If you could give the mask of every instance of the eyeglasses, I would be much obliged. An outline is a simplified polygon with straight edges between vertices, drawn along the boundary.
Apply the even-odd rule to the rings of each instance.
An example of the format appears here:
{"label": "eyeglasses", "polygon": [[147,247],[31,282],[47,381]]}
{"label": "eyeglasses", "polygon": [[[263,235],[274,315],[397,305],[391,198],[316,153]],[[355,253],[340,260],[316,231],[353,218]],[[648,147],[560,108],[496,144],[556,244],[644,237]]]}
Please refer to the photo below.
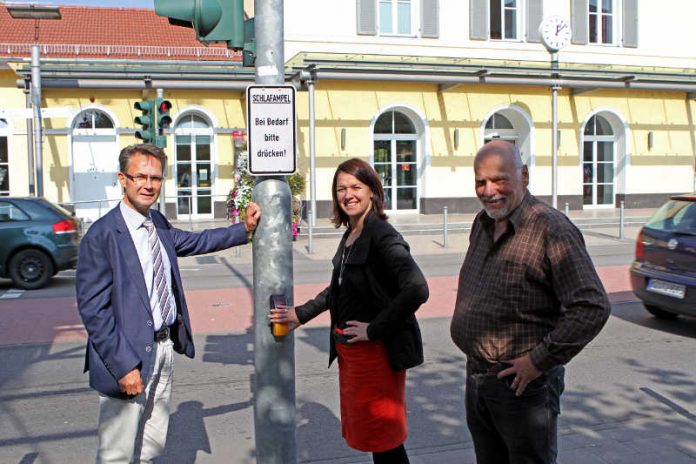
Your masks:
{"label": "eyeglasses", "polygon": [[149,179],[150,183],[154,185],[160,185],[163,181],[163,176],[155,176],[137,175],[133,176],[129,174],[124,172],[123,175],[134,183],[135,185],[140,186],[145,185]]}

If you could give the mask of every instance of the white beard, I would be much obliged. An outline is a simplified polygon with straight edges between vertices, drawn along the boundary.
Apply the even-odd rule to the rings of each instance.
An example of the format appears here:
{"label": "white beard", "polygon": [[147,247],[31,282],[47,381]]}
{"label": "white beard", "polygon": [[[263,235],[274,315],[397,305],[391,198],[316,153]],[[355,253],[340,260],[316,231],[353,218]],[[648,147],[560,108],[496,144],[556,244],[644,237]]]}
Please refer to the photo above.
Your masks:
{"label": "white beard", "polygon": [[498,220],[503,219],[507,217],[510,211],[508,206],[502,207],[504,208],[499,208],[495,209],[487,208],[485,202],[480,200],[482,206],[486,213],[491,219]]}

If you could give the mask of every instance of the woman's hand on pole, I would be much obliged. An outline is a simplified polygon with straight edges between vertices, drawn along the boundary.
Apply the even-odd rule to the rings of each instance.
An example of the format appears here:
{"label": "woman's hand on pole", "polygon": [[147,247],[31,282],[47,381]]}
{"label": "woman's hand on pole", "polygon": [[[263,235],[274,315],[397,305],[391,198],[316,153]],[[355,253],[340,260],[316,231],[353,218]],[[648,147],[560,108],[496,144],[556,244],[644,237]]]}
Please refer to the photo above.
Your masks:
{"label": "woman's hand on pole", "polygon": [[295,308],[292,306],[278,305],[277,308],[270,310],[269,321],[272,323],[287,323],[290,330],[293,330],[301,325],[296,313]]}

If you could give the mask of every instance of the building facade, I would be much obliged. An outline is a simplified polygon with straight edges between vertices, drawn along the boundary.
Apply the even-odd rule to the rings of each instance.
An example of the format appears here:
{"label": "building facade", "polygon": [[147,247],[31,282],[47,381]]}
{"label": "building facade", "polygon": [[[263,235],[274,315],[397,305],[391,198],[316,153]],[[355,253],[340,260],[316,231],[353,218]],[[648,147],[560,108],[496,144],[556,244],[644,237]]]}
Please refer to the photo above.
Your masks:
{"label": "building facade", "polygon": [[[472,163],[477,149],[488,140],[501,139],[517,144],[530,170],[530,191],[549,202],[552,194],[552,130],[551,87],[558,87],[558,204],[574,209],[615,208],[622,200],[628,208],[657,206],[670,194],[693,191],[696,150],[696,31],[688,26],[696,7],[690,0],[497,0],[382,0],[324,1],[294,0],[285,2],[286,80],[298,86],[298,167],[307,176],[316,174],[318,218],[329,215],[331,178],[338,163],[354,155],[370,161],[383,178],[390,214],[411,213],[469,212],[479,209],[474,195]],[[253,81],[253,69],[240,67],[239,56],[219,47],[205,48],[196,43],[192,31],[172,26],[151,11],[65,7],[62,21],[42,21],[42,103],[48,116],[44,120],[44,192],[49,199],[73,205],[81,217],[97,218],[113,200],[121,196],[115,179],[117,150],[134,142],[133,103],[161,88],[172,103],[173,125],[167,134],[169,162],[165,189],[168,216],[190,214],[200,218],[224,215],[224,198],[234,185],[234,164],[245,148],[245,87]],[[23,37],[0,47],[0,194],[24,195],[28,193],[26,97],[20,84],[27,76],[33,23]],[[568,19],[572,32],[571,44],[559,52],[554,66],[537,32],[543,18],[554,15]],[[309,70],[315,78],[316,173],[309,173],[309,115],[306,75]],[[153,37],[136,38],[137,43],[125,44],[116,19],[132,15],[153,26]],[[74,15],[92,22],[110,18],[98,32],[81,37],[60,28]],[[168,33],[175,34],[166,47],[156,45]],[[0,24],[20,22],[0,13]]]}

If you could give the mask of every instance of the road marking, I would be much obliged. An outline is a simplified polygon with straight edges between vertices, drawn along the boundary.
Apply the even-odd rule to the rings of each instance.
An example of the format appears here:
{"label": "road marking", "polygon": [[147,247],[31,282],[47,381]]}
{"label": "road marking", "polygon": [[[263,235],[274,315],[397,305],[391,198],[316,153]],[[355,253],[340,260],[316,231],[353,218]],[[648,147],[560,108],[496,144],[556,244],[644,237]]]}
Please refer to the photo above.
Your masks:
{"label": "road marking", "polygon": [[4,294],[0,295],[0,299],[8,299],[19,298],[24,292],[24,290],[11,289],[4,293]]}

